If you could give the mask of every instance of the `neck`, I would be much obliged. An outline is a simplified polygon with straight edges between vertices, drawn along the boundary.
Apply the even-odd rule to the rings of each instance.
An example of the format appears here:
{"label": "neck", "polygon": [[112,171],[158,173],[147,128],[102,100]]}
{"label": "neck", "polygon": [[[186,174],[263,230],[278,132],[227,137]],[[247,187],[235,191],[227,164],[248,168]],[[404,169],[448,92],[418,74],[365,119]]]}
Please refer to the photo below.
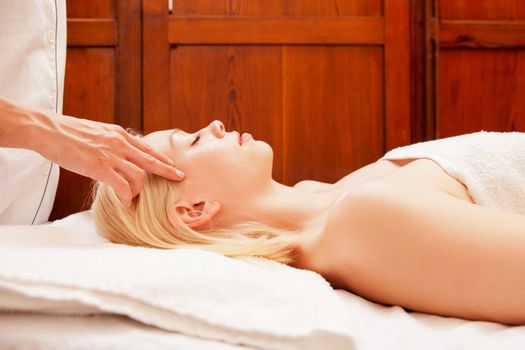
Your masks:
{"label": "neck", "polygon": [[324,193],[312,193],[286,186],[272,180],[266,188],[261,189],[261,193],[248,202],[244,203],[237,203],[238,208],[233,208],[233,212],[239,213],[243,217],[235,219],[246,220],[255,220],[265,222],[284,229],[301,232],[319,223],[323,220],[336,199],[336,194],[330,192]]}

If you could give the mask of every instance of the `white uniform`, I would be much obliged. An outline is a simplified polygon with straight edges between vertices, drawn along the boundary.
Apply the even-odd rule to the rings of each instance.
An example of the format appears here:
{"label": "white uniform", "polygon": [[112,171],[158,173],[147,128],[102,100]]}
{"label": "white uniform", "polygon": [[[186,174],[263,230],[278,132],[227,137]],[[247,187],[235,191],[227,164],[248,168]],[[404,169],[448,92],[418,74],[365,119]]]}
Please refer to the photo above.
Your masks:
{"label": "white uniform", "polygon": [[[66,8],[65,0],[0,0],[0,96],[14,102],[33,107],[62,113],[62,103],[65,68],[66,44]],[[0,224],[37,224],[47,221],[53,205],[59,174],[59,167],[32,151],[12,148],[0,148]]]}

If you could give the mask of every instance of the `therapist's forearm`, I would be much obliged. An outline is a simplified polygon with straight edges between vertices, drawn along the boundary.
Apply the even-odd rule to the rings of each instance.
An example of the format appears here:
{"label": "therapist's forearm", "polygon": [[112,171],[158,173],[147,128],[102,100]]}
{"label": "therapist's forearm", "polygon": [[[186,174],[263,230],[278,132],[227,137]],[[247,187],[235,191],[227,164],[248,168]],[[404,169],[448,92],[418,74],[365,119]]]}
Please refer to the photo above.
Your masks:
{"label": "therapist's forearm", "polygon": [[43,141],[39,138],[43,136],[38,130],[53,128],[55,123],[51,115],[44,112],[32,109],[1,98],[0,99],[0,125],[3,125],[0,129],[0,147],[15,148],[24,148],[33,150],[38,152],[38,148],[37,144]]}

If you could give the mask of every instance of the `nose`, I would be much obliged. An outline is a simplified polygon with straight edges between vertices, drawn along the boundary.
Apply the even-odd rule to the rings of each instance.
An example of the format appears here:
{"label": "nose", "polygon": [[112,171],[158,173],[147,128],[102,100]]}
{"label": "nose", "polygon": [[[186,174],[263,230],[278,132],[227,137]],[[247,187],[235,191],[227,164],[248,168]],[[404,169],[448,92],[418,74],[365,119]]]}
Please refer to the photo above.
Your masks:
{"label": "nose", "polygon": [[221,138],[224,136],[225,130],[224,124],[220,121],[218,120],[214,120],[214,121],[210,123],[208,127],[211,131],[216,137]]}

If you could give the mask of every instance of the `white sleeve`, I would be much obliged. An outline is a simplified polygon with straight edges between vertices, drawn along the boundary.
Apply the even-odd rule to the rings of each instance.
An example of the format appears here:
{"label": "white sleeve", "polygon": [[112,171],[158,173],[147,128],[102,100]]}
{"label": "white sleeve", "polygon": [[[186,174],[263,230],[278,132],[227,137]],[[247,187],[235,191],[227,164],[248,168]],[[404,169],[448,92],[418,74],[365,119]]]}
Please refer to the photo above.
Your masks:
{"label": "white sleeve", "polygon": [[[0,96],[18,103],[36,108],[50,110],[61,114],[64,83],[66,43],[66,0],[18,0],[16,1],[0,1],[0,66]],[[46,160],[37,153],[26,150],[5,148],[0,150],[0,224],[37,224],[47,221],[52,208],[58,182],[59,167]]]}

